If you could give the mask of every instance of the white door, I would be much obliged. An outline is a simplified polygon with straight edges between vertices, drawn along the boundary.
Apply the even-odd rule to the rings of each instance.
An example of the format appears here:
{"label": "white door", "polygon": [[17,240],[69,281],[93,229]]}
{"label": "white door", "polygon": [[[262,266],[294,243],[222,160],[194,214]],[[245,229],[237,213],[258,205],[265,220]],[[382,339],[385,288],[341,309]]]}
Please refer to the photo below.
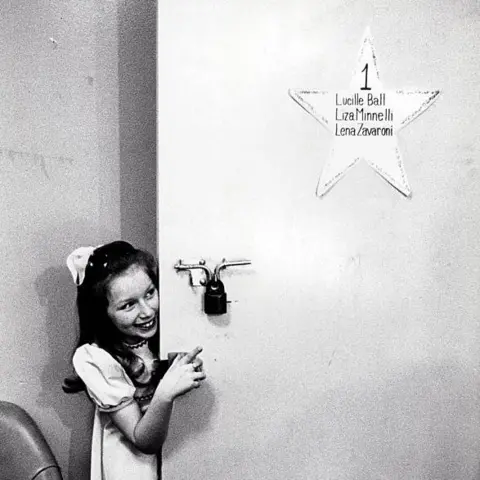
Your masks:
{"label": "white door", "polygon": [[[478,158],[478,44],[475,40],[479,17],[474,0],[456,4],[437,2],[434,16],[428,2],[373,2],[309,1],[285,2],[185,0],[159,3],[159,172],[159,251],[161,263],[161,341],[163,354],[203,345],[207,384],[177,402],[164,455],[164,480],[184,479],[233,480],[321,479],[356,480],[478,479],[480,464],[478,280],[480,272]],[[413,87],[443,90],[440,100],[399,134],[399,145],[413,196],[407,200],[362,160],[321,199],[314,193],[334,138],[288,96],[289,88],[347,89],[364,30],[369,24],[374,38],[382,82],[391,89]],[[188,275],[175,272],[175,262],[205,259],[211,267],[223,259],[251,259],[252,266],[227,269],[222,276],[230,302],[227,315],[207,317],[202,311],[203,287],[190,288]]]}

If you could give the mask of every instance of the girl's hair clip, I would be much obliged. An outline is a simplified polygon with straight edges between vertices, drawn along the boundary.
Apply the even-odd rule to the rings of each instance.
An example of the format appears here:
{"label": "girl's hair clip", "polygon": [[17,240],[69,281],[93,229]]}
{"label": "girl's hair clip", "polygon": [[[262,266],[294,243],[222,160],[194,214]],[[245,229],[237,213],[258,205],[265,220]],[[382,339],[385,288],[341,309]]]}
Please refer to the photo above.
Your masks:
{"label": "girl's hair clip", "polygon": [[95,249],[103,245],[99,245],[95,247],[90,246],[78,248],[71,253],[67,258],[67,266],[72,275],[74,281],[77,286],[81,285],[83,283],[85,276],[85,271],[88,264],[89,259],[95,250]]}

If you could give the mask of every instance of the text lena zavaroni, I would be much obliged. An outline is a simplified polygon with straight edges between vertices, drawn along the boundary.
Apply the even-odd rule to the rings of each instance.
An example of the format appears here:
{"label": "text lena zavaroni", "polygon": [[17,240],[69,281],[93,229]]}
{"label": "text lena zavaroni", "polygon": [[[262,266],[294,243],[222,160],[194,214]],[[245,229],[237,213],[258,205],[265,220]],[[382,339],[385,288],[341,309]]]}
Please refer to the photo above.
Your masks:
{"label": "text lena zavaroni", "polygon": [[338,136],[394,136],[393,126],[385,127],[366,127],[363,122],[359,122],[356,127],[339,127],[337,122],[335,129],[335,135]]}

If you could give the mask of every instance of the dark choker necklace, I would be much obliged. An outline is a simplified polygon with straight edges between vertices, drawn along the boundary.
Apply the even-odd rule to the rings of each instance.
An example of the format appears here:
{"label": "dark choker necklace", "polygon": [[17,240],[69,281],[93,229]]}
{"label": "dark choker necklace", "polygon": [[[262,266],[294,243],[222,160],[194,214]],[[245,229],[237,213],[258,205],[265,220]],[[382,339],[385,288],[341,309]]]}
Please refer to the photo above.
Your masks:
{"label": "dark choker necklace", "polygon": [[149,339],[145,339],[135,344],[128,344],[124,342],[124,345],[129,349],[136,349],[141,347],[146,344],[147,344],[148,340]]}

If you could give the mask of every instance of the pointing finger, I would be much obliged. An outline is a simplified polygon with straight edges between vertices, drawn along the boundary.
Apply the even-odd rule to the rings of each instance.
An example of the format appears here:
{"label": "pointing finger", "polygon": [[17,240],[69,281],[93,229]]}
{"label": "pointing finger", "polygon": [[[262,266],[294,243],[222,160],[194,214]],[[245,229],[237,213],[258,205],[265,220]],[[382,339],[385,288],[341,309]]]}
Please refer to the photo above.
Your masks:
{"label": "pointing finger", "polygon": [[190,363],[195,359],[198,354],[202,352],[203,348],[201,346],[197,346],[191,351],[183,356],[180,361],[184,364]]}

